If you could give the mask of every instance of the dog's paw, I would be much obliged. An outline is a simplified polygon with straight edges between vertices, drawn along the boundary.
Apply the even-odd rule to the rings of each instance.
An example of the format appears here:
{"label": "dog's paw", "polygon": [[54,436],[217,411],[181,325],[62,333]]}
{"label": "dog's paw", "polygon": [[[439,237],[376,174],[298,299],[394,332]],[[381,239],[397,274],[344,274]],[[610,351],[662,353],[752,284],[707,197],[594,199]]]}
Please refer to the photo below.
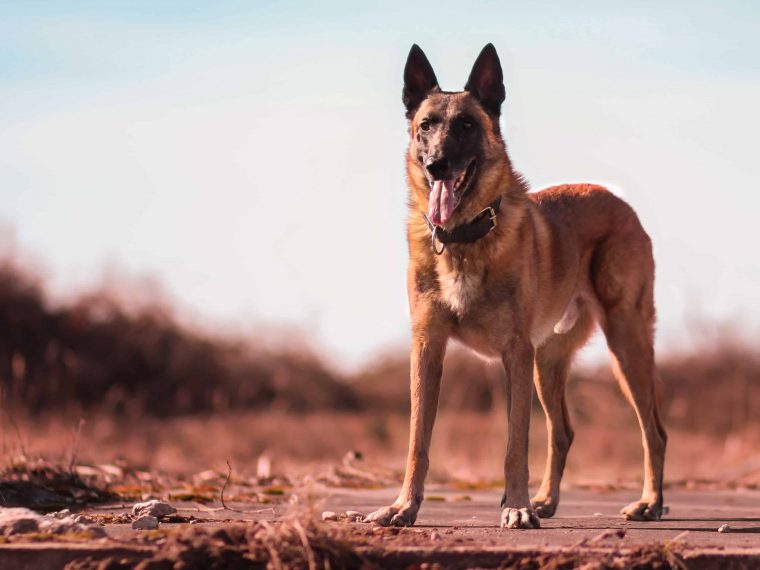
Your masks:
{"label": "dog's paw", "polygon": [[410,506],[402,506],[390,505],[392,506],[382,508],[369,514],[364,520],[364,522],[375,523],[381,526],[397,526],[402,527],[411,526],[415,523],[417,516],[417,508]]}
{"label": "dog's paw", "polygon": [[531,501],[531,505],[540,518],[551,518],[555,513],[558,506],[558,501],[550,497],[546,498],[540,498],[534,497]]}
{"label": "dog's paw", "polygon": [[540,522],[536,511],[532,508],[514,508],[508,507],[503,509],[501,517],[501,527],[512,529],[535,529],[540,528]]}
{"label": "dog's paw", "polygon": [[641,521],[655,521],[661,519],[663,512],[663,508],[661,504],[656,502],[636,501],[625,507],[621,511],[621,512],[627,520]]}

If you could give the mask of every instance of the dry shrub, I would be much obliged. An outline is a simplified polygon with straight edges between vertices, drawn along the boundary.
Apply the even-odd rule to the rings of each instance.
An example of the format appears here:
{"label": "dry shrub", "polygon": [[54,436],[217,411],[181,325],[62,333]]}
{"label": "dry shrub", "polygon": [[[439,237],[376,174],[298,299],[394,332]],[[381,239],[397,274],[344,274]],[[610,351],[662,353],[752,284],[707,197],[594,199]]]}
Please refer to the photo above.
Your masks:
{"label": "dry shrub", "polygon": [[[488,411],[503,403],[503,372],[497,364],[486,363],[460,347],[454,346],[448,352],[445,359],[440,404],[442,409],[462,411]],[[395,353],[382,356],[368,366],[353,379],[353,384],[360,394],[362,401],[372,404],[373,409],[388,411],[409,412],[409,359],[407,353]]]}
{"label": "dry shrub", "polygon": [[82,478],[74,470],[67,470],[58,465],[40,460],[40,461],[12,463],[0,470],[0,507],[25,507],[44,512],[53,511],[93,503],[118,500],[117,495],[109,491],[104,481],[93,478]]}
{"label": "dry shrub", "polygon": [[[51,306],[40,282],[29,276],[10,258],[0,262],[0,387],[10,408],[17,404],[33,412],[56,410],[76,413],[94,409],[105,413],[160,416],[239,410],[264,409],[299,413],[324,410],[365,410],[385,414],[409,411],[408,356],[401,352],[386,355],[351,377],[338,373],[310,351],[294,344],[273,349],[249,340],[208,336],[178,324],[167,302],[155,302],[138,310],[128,309],[118,297],[102,290],[83,295],[65,306]],[[751,410],[760,408],[760,354],[738,335],[722,331],[685,352],[662,355],[658,364],[666,387],[665,414],[667,425],[721,436],[756,423]],[[503,407],[503,372],[498,364],[487,364],[455,346],[446,358],[441,399],[443,410],[489,412]],[[569,402],[574,418],[581,422],[599,421],[603,415],[617,417],[629,412],[607,365],[596,368],[574,369],[571,376]]]}
{"label": "dry shrub", "polygon": [[251,342],[214,338],[198,333],[178,324],[167,307],[154,306],[131,312],[105,291],[90,293],[65,306],[51,307],[40,283],[23,272],[15,263],[6,259],[0,266],[0,384],[8,406],[20,405],[31,411],[96,408],[115,413],[168,415],[237,409],[272,407],[293,411],[327,408],[357,409],[358,401],[350,387],[315,356],[302,348],[274,350],[256,346]]}
{"label": "dry shrub", "polygon": [[[752,411],[760,408],[760,352],[750,346],[740,335],[727,332],[715,338],[708,337],[689,352],[666,354],[659,359],[658,367],[665,386],[664,415],[668,426],[722,437],[731,432],[751,426],[759,421]],[[503,389],[504,375],[499,365],[486,363],[463,350],[455,348],[446,357],[441,398],[441,408],[457,411],[492,411],[504,405]],[[608,364],[592,367],[575,367],[570,373],[568,402],[574,419],[584,423],[604,423],[624,417],[627,422],[630,407],[624,399]],[[409,410],[408,357],[396,353],[380,359],[355,378],[355,386],[363,401],[376,410]],[[534,407],[539,408],[538,399],[534,398]]]}
{"label": "dry shrub", "polygon": [[660,362],[660,371],[666,386],[666,413],[670,424],[697,432],[710,432],[721,436],[757,423],[759,416],[753,410],[760,410],[760,352],[744,342],[731,336],[705,347],[697,347],[692,353],[668,356]]}

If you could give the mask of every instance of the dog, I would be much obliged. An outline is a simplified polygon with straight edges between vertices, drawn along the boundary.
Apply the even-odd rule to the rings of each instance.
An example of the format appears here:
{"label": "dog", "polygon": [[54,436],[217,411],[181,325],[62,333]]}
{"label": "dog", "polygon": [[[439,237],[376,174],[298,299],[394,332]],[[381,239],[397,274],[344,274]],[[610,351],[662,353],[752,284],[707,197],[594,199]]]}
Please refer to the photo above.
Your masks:
{"label": "dog", "polygon": [[[405,66],[403,96],[410,139],[406,160],[409,194],[407,286],[411,319],[411,408],[409,453],[403,486],[397,501],[368,515],[366,521],[384,525],[406,526],[414,524],[422,501],[444,357],[449,339],[455,339],[486,359],[502,361],[507,377],[508,442],[504,466],[505,480],[501,517],[501,528],[539,528],[540,518],[553,517],[560,500],[560,482],[573,436],[564,389],[573,355],[587,340],[597,324],[604,331],[617,380],[636,413],[642,431],[644,452],[644,483],[642,497],[620,511],[629,520],[659,520],[663,512],[663,469],[667,436],[659,412],[663,389],[654,361],[654,264],[651,241],[632,208],[605,188],[591,184],[565,184],[529,194],[527,183],[512,166],[498,123],[505,94],[501,64],[493,44],[487,44],[476,59],[463,92],[442,91],[427,57],[417,45],[412,46]],[[528,441],[533,383],[547,417],[548,453],[544,477],[536,496],[529,498]]]}

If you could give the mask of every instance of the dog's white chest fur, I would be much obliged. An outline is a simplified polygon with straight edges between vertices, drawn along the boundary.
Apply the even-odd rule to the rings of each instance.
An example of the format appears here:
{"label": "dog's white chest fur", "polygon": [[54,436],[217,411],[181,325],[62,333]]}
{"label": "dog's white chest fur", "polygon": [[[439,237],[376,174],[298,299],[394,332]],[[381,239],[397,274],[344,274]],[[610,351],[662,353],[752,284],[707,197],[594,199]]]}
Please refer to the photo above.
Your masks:
{"label": "dog's white chest fur", "polygon": [[464,313],[469,305],[477,294],[482,282],[482,275],[461,271],[455,271],[439,271],[439,284],[442,298],[456,313],[460,314]]}

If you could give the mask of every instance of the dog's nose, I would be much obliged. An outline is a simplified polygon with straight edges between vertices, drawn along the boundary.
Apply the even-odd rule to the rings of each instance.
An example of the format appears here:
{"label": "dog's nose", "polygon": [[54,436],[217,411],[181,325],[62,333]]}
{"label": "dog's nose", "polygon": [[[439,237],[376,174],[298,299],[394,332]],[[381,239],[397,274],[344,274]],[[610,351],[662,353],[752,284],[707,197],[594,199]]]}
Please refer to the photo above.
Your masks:
{"label": "dog's nose", "polygon": [[431,158],[426,161],[425,166],[428,171],[433,178],[434,179],[439,180],[445,178],[450,169],[450,161],[446,158],[441,158],[435,159]]}

